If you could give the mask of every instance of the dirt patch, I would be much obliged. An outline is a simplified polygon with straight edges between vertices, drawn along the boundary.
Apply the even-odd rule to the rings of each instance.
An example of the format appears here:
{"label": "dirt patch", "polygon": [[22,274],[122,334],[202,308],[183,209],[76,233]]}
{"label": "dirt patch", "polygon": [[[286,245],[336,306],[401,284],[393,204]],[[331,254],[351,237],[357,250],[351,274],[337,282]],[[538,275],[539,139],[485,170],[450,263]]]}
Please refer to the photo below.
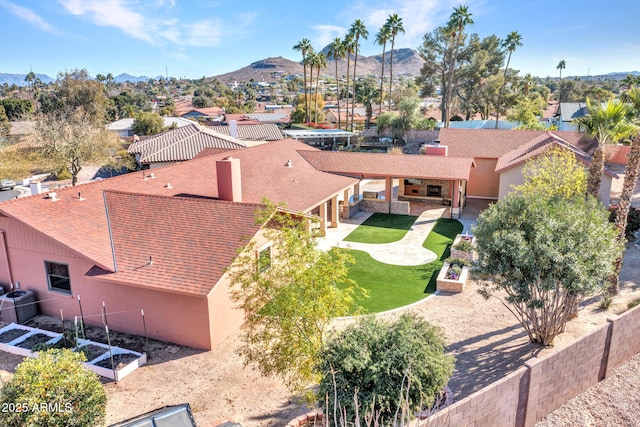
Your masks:
{"label": "dirt patch", "polygon": [[16,345],[16,346],[21,348],[30,349],[36,345],[44,343],[52,339],[52,337],[48,335],[44,334],[37,333],[37,334],[32,335],[27,338]]}
{"label": "dirt patch", "polygon": [[30,331],[23,329],[12,329],[7,331],[0,334],[0,342],[3,343],[8,343],[28,333]]}

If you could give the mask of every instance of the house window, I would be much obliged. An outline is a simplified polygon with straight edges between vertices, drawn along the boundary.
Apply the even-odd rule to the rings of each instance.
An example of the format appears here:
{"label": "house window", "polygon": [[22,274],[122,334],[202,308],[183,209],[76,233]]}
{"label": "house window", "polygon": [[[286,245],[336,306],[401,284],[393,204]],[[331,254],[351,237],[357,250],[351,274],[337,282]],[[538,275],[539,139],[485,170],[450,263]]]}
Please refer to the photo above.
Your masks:
{"label": "house window", "polygon": [[71,289],[69,272],[68,265],[45,261],[45,268],[47,276],[49,290],[67,294],[71,294]]}
{"label": "house window", "polygon": [[267,246],[259,251],[258,254],[258,268],[261,273],[267,270],[271,265],[271,246]]}

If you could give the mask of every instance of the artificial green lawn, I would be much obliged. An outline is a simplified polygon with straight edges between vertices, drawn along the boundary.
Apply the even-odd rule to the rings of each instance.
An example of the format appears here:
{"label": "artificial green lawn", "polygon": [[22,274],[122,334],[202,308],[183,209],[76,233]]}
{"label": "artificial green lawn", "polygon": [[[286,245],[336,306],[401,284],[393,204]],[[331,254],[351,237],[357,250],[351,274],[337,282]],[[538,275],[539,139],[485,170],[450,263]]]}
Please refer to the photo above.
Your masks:
{"label": "artificial green lawn", "polygon": [[376,313],[404,306],[420,300],[435,291],[437,275],[445,260],[449,255],[449,248],[456,236],[462,231],[463,227],[459,221],[448,219],[439,219],[423,244],[423,247],[433,251],[439,258],[435,261],[421,266],[400,266],[387,264],[376,261],[367,252],[345,249],[355,258],[355,264],[349,268],[349,278],[353,280],[361,287],[369,291],[369,297],[361,301],[360,304],[365,313]]}
{"label": "artificial green lawn", "polygon": [[346,237],[344,241],[364,243],[373,243],[377,244],[394,242],[402,239],[413,224],[418,216],[398,215],[374,213]]}

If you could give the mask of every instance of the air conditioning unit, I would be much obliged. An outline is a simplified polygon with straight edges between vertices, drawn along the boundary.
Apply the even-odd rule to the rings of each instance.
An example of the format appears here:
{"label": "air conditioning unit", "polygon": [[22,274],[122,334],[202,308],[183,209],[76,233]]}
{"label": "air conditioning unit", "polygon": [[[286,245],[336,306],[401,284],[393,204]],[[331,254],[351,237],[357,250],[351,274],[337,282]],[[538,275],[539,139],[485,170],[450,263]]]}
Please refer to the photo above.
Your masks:
{"label": "air conditioning unit", "polygon": [[5,295],[0,296],[0,317],[3,322],[12,323],[12,322],[21,324],[26,322],[37,315],[37,311],[35,294],[29,290],[15,290]]}

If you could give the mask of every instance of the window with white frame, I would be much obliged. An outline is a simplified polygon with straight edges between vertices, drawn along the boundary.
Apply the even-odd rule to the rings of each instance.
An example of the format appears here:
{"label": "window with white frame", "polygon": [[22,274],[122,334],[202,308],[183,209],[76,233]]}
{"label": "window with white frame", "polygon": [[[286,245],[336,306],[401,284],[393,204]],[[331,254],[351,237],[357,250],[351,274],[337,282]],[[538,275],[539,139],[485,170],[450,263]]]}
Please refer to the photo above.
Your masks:
{"label": "window with white frame", "polygon": [[49,290],[67,294],[71,294],[71,288],[69,270],[68,265],[54,262],[45,261],[45,268],[47,276]]}

